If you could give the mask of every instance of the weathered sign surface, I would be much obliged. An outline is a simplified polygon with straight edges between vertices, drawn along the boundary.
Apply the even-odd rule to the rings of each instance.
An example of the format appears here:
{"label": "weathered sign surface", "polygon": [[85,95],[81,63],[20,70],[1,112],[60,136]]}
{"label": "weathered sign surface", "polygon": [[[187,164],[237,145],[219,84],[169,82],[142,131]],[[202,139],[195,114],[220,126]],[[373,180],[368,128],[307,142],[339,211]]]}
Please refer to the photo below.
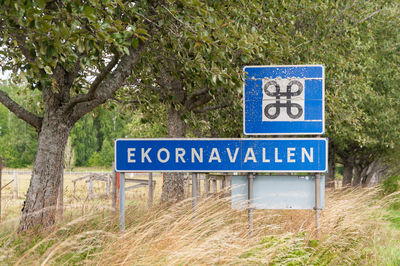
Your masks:
{"label": "weathered sign surface", "polygon": [[327,172],[327,151],[328,141],[324,138],[313,139],[309,138],[276,138],[274,139],[117,139],[115,143],[115,153],[116,171],[121,172],[133,171],[138,172],[153,172],[157,171],[168,172],[264,172]]}
{"label": "weathered sign surface", "polygon": [[306,135],[324,134],[324,65],[300,65],[298,66],[247,66],[243,69],[246,73],[246,77],[244,85],[244,113],[243,117],[244,133],[250,135],[293,135],[297,134]]}
{"label": "weathered sign surface", "polygon": [[[254,192],[252,208],[259,209],[313,209],[315,206],[315,176],[272,176],[256,176],[254,179]],[[248,180],[247,176],[232,176],[232,208],[237,209],[244,209],[248,208]],[[321,208],[324,208],[324,192],[325,180],[323,175],[320,182],[321,200]]]}

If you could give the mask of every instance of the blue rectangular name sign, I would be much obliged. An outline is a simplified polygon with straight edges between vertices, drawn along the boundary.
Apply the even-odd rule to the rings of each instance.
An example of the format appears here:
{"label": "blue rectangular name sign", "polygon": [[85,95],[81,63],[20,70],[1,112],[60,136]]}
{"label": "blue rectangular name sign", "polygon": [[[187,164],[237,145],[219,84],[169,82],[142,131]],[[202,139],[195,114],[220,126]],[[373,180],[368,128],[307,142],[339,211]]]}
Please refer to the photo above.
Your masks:
{"label": "blue rectangular name sign", "polygon": [[243,172],[327,172],[328,139],[324,138],[313,139],[309,138],[277,138],[275,139],[116,139],[115,144],[115,171],[120,172],[127,172],[131,171],[138,172]]}
{"label": "blue rectangular name sign", "polygon": [[246,76],[244,84],[244,101],[243,118],[244,134],[251,135],[310,135],[323,134],[325,125],[324,112],[324,65],[297,65],[292,66],[247,66],[243,68]]}

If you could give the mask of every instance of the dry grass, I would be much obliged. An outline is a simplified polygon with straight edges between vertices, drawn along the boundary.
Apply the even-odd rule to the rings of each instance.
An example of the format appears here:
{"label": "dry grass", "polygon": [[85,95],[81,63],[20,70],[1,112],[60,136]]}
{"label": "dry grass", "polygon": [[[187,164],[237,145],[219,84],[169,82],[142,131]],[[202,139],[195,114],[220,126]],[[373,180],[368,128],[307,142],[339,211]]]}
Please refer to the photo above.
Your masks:
{"label": "dry grass", "polygon": [[[192,211],[190,199],[167,208],[156,203],[150,210],[146,206],[146,196],[144,192],[132,193],[128,198],[126,233],[120,233],[118,229],[118,215],[109,209],[109,200],[100,199],[79,201],[68,200],[64,222],[45,232],[34,232],[21,236],[15,234],[15,220],[7,221],[0,231],[0,264],[38,265],[42,264],[57,265],[63,264],[118,265],[208,265],[218,264],[257,265],[263,264],[294,265],[312,264],[317,265],[348,265],[352,264],[387,265],[399,262],[396,258],[389,258],[386,251],[390,248],[396,253],[398,231],[391,229],[382,217],[388,204],[395,196],[383,198],[378,197],[378,188],[364,190],[326,191],[326,208],[322,212],[321,238],[317,240],[315,229],[315,220],[313,211],[255,211],[253,236],[248,234],[247,211],[231,210],[230,199],[217,196],[202,199],[197,207],[196,211]],[[158,182],[157,195],[161,187]]]}

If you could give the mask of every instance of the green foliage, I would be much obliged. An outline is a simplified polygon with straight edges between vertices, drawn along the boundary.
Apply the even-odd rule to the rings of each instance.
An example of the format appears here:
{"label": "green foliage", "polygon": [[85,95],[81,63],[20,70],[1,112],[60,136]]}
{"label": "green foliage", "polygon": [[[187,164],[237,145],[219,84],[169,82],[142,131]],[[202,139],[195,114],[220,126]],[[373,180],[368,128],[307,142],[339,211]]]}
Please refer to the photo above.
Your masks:
{"label": "green foliage", "polygon": [[[203,113],[224,107],[229,109],[219,118],[217,123],[224,123],[215,130],[226,136],[235,134],[240,127],[236,116],[240,111],[241,107],[242,73],[242,66],[261,57],[268,52],[265,46],[269,29],[260,23],[264,17],[261,12],[259,3],[252,1],[232,1],[228,2],[218,1],[169,1],[167,5],[161,5],[151,19],[163,27],[155,27],[152,37],[158,41],[147,45],[146,53],[136,68],[136,74],[131,81],[136,85],[131,90],[142,104],[141,109],[142,113],[151,112],[157,116],[160,104],[165,104],[167,110],[173,108],[181,113],[181,119],[195,131],[200,132],[193,135],[211,135],[212,128],[211,124],[217,119],[210,119]],[[218,116],[217,110],[213,115]],[[143,4],[138,2],[139,7]]]}
{"label": "green foliage", "polygon": [[[83,2],[74,0],[65,1],[61,4],[54,2],[42,0],[25,1],[21,0],[10,1],[6,0],[0,0],[1,9],[0,14],[0,46],[8,48],[0,50],[0,57],[3,61],[0,67],[4,70],[11,70],[26,78],[33,88],[42,88],[53,83],[52,75],[55,71],[58,64],[68,71],[77,67],[77,62],[81,69],[102,69],[106,63],[105,54],[117,52],[121,54],[129,54],[129,48],[140,39],[146,39],[147,33],[135,17],[136,9],[135,5],[131,3],[126,5],[121,1],[103,1],[91,0]],[[80,92],[88,86],[84,75],[80,75],[73,85],[74,92]],[[35,60],[26,60],[31,58]]]}
{"label": "green foliage", "polygon": [[96,131],[93,125],[93,119],[89,114],[84,117],[79,121],[75,125],[71,132],[71,140],[76,156],[76,166],[82,166],[87,165],[87,163],[92,154],[99,149],[99,146],[96,134]]}
{"label": "green foliage", "polygon": [[[52,83],[51,75],[58,63],[67,71],[79,65],[82,70],[73,85],[72,96],[88,90],[87,70],[105,68],[107,55],[116,53],[127,54],[131,45],[136,46],[140,40],[150,40],[142,58],[137,64],[130,85],[116,95],[123,101],[137,102],[130,111],[136,117],[121,119],[120,115],[105,109],[100,109],[79,121],[71,133],[78,166],[87,165],[90,158],[98,164],[98,155],[110,157],[109,147],[103,148],[104,141],[119,137],[154,137],[167,135],[166,110],[174,108],[182,112],[181,118],[191,129],[190,134],[195,136],[242,137],[242,98],[243,66],[253,64],[265,65],[323,63],[326,67],[326,101],[327,135],[337,148],[338,155],[343,159],[357,153],[357,159],[367,163],[386,155],[397,148],[400,142],[400,76],[397,70],[400,60],[398,49],[399,30],[395,27],[399,22],[399,10],[395,1],[359,1],[354,5],[348,1],[314,1],[310,0],[292,1],[166,1],[161,4],[145,1],[126,4],[120,1],[64,1],[61,8],[50,8],[51,2],[41,0],[31,1],[14,1],[0,0],[3,7],[0,12],[0,45],[8,48],[0,51],[1,67],[26,77],[34,89]],[[36,62],[29,62],[19,49],[22,44],[17,37],[27,32],[25,46],[29,54],[37,58]],[[11,150],[4,145],[4,152],[10,159],[23,152]],[[6,134],[4,115],[0,111],[0,135]],[[42,113],[43,103],[34,110]],[[24,156],[30,160],[29,152]]]}
{"label": "green foliage", "polygon": [[153,117],[148,114],[142,114],[141,112],[137,111],[134,112],[131,117],[132,120],[127,124],[127,136],[135,138],[158,138],[167,136],[167,130],[165,120],[164,118],[166,114],[162,108],[160,108],[157,116],[155,113]]}
{"label": "green foliage", "polygon": [[400,175],[390,175],[384,182],[382,185],[384,194],[390,194],[395,192],[399,190],[400,188]]}
{"label": "green foliage", "polygon": [[99,153],[98,152],[94,152],[91,156],[88,162],[88,165],[91,166],[100,166],[101,164],[102,159]]}
{"label": "green foliage", "polygon": [[102,159],[102,163],[101,166],[103,166],[110,167],[114,161],[114,149],[112,144],[110,143],[113,143],[113,140],[109,140],[105,139],[104,140],[102,144],[102,148],[100,152],[100,155]]}
{"label": "green foliage", "polygon": [[[0,154],[6,166],[11,167],[25,167],[33,164],[33,162],[36,150],[37,140],[37,135],[34,129],[19,119],[11,112],[7,110],[7,108],[1,105],[0,108]],[[13,95],[23,102],[28,109],[33,109],[32,104],[34,101],[35,97],[31,97],[28,99],[22,92],[21,95]],[[11,87],[4,86],[0,88],[5,91],[12,91]]]}
{"label": "green foliage", "polygon": [[247,251],[240,255],[240,258],[245,259],[246,263],[253,262],[258,262],[257,258],[261,258],[265,255],[263,253],[269,254],[268,250],[274,250],[274,255],[270,265],[326,265],[347,264],[360,264],[368,257],[368,250],[363,250],[359,252],[351,252],[355,248],[361,248],[359,238],[354,238],[353,234],[343,235],[342,243],[331,243],[315,239],[307,240],[308,232],[301,232],[297,234],[291,234],[276,236],[268,236],[263,238],[258,246]]}
{"label": "green foliage", "polygon": [[114,159],[113,152],[113,139],[118,138],[125,137],[127,133],[127,122],[125,117],[120,115],[114,105],[110,104],[106,107],[112,106],[113,108],[98,108],[78,121],[71,132],[72,145],[75,152],[77,166],[111,166]]}
{"label": "green foliage", "polygon": [[398,230],[400,230],[400,198],[398,197],[396,197],[393,201],[389,208],[388,207],[387,213],[384,217],[386,220],[390,222],[392,226]]}

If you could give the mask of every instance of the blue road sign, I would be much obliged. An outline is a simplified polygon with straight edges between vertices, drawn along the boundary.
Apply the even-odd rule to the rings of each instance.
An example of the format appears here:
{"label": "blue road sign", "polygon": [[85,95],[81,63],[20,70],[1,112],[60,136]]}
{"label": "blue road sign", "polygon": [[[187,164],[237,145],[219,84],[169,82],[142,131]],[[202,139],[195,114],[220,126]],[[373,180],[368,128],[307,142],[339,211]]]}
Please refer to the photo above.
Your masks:
{"label": "blue road sign", "polygon": [[244,85],[244,114],[243,116],[244,134],[251,135],[312,135],[323,134],[325,126],[324,111],[324,65],[300,65],[298,66],[248,66],[244,67],[246,77]]}
{"label": "blue road sign", "polygon": [[150,172],[154,171],[171,172],[327,172],[327,164],[328,141],[324,138],[313,139],[301,138],[279,139],[274,139],[117,139],[115,143],[115,171],[120,172]]}
{"label": "blue road sign", "polygon": [[[253,203],[252,207],[256,209],[313,209],[315,206],[315,176],[263,176],[257,175],[254,179],[253,189],[254,187]],[[231,180],[232,184],[232,209],[244,209],[248,208],[248,176],[237,176],[233,175]],[[324,176],[321,176],[320,188],[321,196],[321,208],[324,208],[324,202],[325,180]]]}

